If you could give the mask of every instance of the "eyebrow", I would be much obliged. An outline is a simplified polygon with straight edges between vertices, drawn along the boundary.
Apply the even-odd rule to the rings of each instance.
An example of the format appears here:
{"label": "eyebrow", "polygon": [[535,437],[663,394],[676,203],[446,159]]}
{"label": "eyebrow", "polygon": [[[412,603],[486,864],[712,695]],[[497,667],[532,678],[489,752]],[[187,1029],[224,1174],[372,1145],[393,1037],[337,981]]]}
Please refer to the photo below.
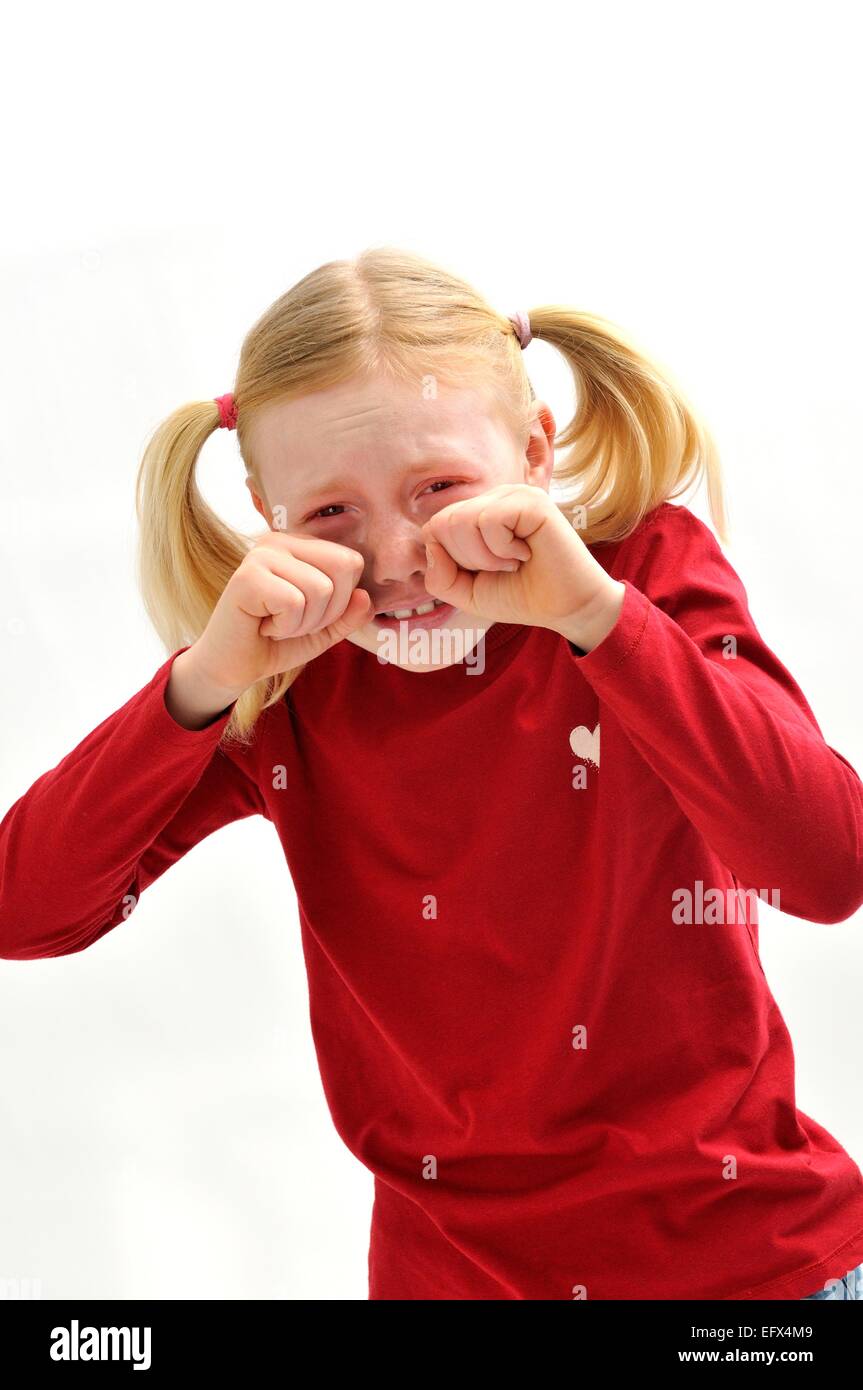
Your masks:
{"label": "eyebrow", "polygon": [[[449,457],[429,458],[414,465],[407,469],[407,475],[410,476],[427,471],[436,464],[442,469],[455,469],[474,466],[466,459],[460,459]],[[338,477],[320,482],[316,482],[308,495],[314,497],[321,493],[344,489],[348,489],[356,484],[357,478]]]}

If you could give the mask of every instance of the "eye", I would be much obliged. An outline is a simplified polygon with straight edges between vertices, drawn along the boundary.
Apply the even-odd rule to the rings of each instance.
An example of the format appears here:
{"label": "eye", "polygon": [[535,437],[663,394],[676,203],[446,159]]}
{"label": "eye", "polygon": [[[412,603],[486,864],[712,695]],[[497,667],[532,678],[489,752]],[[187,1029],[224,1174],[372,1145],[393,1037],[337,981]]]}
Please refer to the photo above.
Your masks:
{"label": "eye", "polygon": [[320,509],[311,515],[310,520],[319,518],[324,519],[328,519],[324,514],[328,512],[333,513],[333,509],[341,507],[343,510],[343,504],[330,504],[327,506]]}
{"label": "eye", "polygon": [[[344,513],[345,509],[344,504],[330,504],[319,509],[310,515],[307,519],[309,521],[320,519],[329,519],[336,515]],[[429,485],[429,492],[433,489],[446,489],[459,484],[454,480],[436,480],[433,484]]]}

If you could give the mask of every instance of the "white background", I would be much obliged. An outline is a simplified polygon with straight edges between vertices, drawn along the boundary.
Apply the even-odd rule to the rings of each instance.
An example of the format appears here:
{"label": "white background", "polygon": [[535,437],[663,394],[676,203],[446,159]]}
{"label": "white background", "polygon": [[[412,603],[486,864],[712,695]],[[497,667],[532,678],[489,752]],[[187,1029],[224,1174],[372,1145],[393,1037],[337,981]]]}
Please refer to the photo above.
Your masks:
{"label": "white background", "polygon": [[[615,319],[670,369],[709,422],[723,455],[732,531],[728,557],[743,579],[760,632],[801,684],[829,743],[862,769],[859,549],[860,503],[859,61],[852,4],[449,5],[279,8],[175,3],[137,8],[48,5],[6,14],[0,115],[5,133],[0,278],[2,776],[0,813],[153,675],[165,655],[145,617],[134,582],[134,474],[149,430],[178,404],[231,390],[240,340],[257,315],[312,267],[383,242],[412,249],[469,277],[501,312],[557,300]],[[338,1139],[325,1104],[311,1041],[295,898],[273,827],[257,818],[218,831],[152,886],[133,918],[79,956],[0,965],[0,1278],[39,1278],[43,1297],[364,1299],[372,1178]],[[863,1111],[859,1101],[861,922],[811,924],[761,909],[764,968],[795,1042],[799,1103],[863,1165]],[[204,448],[199,475],[207,499],[242,530],[258,529],[233,434],[220,430]],[[563,426],[573,410],[566,369],[538,342],[525,363]]]}

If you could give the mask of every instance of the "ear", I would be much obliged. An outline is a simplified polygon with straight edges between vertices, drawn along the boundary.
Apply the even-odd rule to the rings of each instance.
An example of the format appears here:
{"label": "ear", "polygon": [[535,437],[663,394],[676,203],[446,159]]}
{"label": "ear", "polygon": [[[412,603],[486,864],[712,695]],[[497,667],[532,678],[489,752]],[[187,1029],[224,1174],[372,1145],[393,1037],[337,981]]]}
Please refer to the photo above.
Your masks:
{"label": "ear", "polygon": [[556,435],[556,423],[550,407],[545,401],[538,400],[533,403],[533,418],[531,422],[531,432],[525,449],[526,461],[526,471],[525,482],[541,486],[548,492],[555,460],[554,443]]}
{"label": "ear", "polygon": [[245,483],[251,495],[253,504],[258,511],[269,525],[269,511],[267,506],[263,499],[255,492],[254,485],[254,481],[248,473],[245,478]]}

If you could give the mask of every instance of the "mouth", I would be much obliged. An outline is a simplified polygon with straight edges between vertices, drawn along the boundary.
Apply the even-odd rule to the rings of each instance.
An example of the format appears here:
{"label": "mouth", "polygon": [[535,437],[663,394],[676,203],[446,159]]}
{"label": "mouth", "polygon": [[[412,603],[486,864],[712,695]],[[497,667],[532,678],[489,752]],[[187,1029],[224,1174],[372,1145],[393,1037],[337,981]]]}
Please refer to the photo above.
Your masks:
{"label": "mouth", "polygon": [[372,620],[377,629],[398,631],[402,623],[406,623],[408,630],[432,628],[446,621],[456,610],[453,605],[434,599],[412,608],[398,608],[377,613]]}

